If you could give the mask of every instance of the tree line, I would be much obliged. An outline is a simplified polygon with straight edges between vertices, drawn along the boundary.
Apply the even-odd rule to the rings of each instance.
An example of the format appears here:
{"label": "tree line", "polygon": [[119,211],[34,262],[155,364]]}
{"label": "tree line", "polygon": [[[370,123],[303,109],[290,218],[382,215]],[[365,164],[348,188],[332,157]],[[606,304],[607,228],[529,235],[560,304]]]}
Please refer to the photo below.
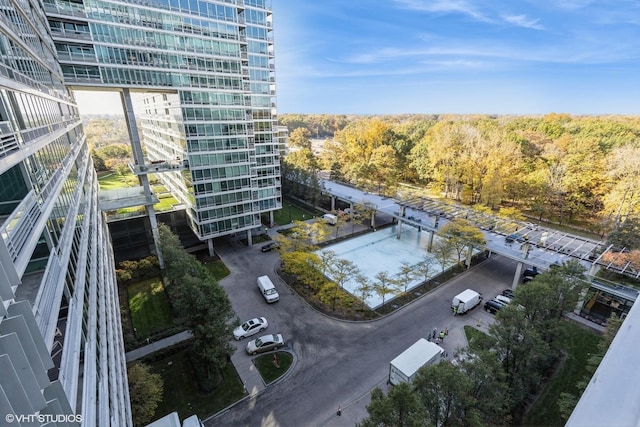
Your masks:
{"label": "tree line", "polygon": [[[640,118],[623,116],[592,117],[550,114],[543,116],[336,116],[332,122],[328,116],[283,115],[279,120],[290,128],[290,145],[298,149],[285,160],[289,169],[329,169],[332,178],[350,182],[361,187],[396,194],[400,183],[409,183],[430,189],[439,195],[467,204],[479,204],[495,209],[505,205],[515,205],[530,216],[562,223],[584,223],[594,232],[606,233],[623,221],[640,213],[640,130]],[[318,156],[311,151],[310,139],[315,137],[314,126],[318,126],[321,118],[336,129],[325,141],[323,150]]]}

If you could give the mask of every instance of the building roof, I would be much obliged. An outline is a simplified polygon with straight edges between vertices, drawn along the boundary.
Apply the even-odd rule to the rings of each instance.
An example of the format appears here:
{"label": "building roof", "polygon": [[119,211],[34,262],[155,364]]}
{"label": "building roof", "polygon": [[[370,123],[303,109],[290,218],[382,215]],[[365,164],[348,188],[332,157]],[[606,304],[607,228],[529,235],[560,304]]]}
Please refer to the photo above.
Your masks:
{"label": "building roof", "polygon": [[598,427],[602,426],[623,427],[629,427],[640,426],[640,371],[637,367],[640,360],[640,306],[634,304],[579,401],[565,426],[572,427]]}

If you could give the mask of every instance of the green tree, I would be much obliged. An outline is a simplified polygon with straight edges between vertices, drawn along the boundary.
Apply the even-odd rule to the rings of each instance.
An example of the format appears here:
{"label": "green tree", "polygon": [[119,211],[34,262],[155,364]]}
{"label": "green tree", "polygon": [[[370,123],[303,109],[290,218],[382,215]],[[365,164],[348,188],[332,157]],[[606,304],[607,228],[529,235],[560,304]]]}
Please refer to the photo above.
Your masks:
{"label": "green tree", "polygon": [[108,170],[107,166],[106,166],[104,158],[101,155],[97,154],[95,149],[92,149],[90,154],[92,158],[95,170],[99,172]]}
{"label": "green tree", "polygon": [[127,367],[127,374],[132,415],[134,425],[140,426],[145,425],[150,422],[154,415],[159,402],[161,402],[163,397],[163,384],[161,376],[158,374],[151,373],[148,366],[137,362]]}
{"label": "green tree", "polygon": [[400,383],[389,391],[388,395],[384,395],[381,389],[377,387],[371,392],[371,402],[367,406],[368,418],[365,419],[358,425],[362,427],[386,427],[390,426],[399,427],[417,427],[427,425],[427,419],[424,407],[417,396],[413,391],[410,385],[406,383]]}
{"label": "green tree", "polygon": [[512,414],[516,415],[520,413],[519,408],[530,394],[537,392],[544,373],[554,356],[541,334],[527,319],[524,312],[517,305],[515,301],[499,311],[495,317],[499,320],[489,326],[489,335],[492,339],[492,353],[501,364],[505,375],[505,383],[508,388],[511,404],[510,409]]}
{"label": "green tree", "polygon": [[190,328],[194,336],[195,352],[205,365],[209,378],[219,374],[228,362],[228,357],[235,351],[235,347],[231,345],[233,334],[235,314],[225,291],[215,280],[207,274],[206,276],[195,277],[188,275],[182,278],[183,288],[176,303],[176,308],[186,316],[186,323]]}
{"label": "green tree", "polygon": [[567,421],[578,402],[579,396],[583,393],[591,379],[592,375],[597,369],[622,325],[623,321],[614,313],[608,319],[603,337],[598,346],[597,350],[588,361],[587,369],[589,373],[584,379],[576,384],[577,394],[574,394],[565,392],[560,394],[558,403],[562,417]]}
{"label": "green tree", "polygon": [[607,237],[607,244],[619,249],[625,248],[628,250],[640,249],[640,219],[633,217],[629,217],[611,232]]}
{"label": "green tree", "polygon": [[167,278],[170,282],[170,294],[175,310],[183,316],[186,324],[193,331],[195,352],[202,362],[210,379],[215,375],[220,373],[221,369],[226,365],[228,356],[236,349],[230,344],[234,324],[235,314],[232,308],[231,303],[226,293],[209,272],[195,257],[186,253],[182,247],[177,236],[172,233],[166,225],[160,224],[159,229],[161,250],[168,258],[165,266]]}
{"label": "green tree", "polygon": [[583,293],[587,291],[589,285],[584,276],[584,268],[576,261],[571,261],[559,266],[538,275],[535,280],[517,289],[516,300],[520,306],[520,310],[527,320],[548,343],[553,342],[565,313],[574,310]]}
{"label": "green tree", "polygon": [[461,371],[457,366],[449,363],[441,363],[421,368],[413,379],[413,384],[419,399],[425,407],[429,417],[430,424],[438,426],[457,425],[477,425],[469,416],[467,409],[473,405],[469,398],[469,393],[472,388],[472,383],[465,372]]}

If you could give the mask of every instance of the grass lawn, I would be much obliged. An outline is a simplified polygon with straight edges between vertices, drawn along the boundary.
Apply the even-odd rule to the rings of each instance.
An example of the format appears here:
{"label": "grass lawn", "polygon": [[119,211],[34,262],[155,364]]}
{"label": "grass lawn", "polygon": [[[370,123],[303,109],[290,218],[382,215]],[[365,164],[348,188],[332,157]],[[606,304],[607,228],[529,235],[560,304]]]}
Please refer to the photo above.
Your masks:
{"label": "grass lawn", "polygon": [[161,374],[163,381],[163,400],[156,409],[155,419],[177,410],[181,420],[196,413],[202,420],[221,410],[245,396],[244,387],[232,363],[228,363],[224,371],[224,381],[217,390],[210,393],[204,394],[199,391],[196,380],[192,373],[187,354],[187,350],[183,350],[152,363],[148,363],[153,373]]}
{"label": "grass lawn", "polygon": [[465,333],[468,343],[472,343],[473,341],[484,340],[487,338],[487,334],[479,330],[474,327],[467,325],[464,328]]}
{"label": "grass lawn", "polygon": [[98,180],[99,182],[100,190],[111,190],[120,188],[124,188],[138,185],[138,179],[132,173],[128,173],[123,176],[118,175],[117,173],[112,172],[100,175]]}
{"label": "grass lawn", "polygon": [[587,361],[596,350],[598,345],[602,338],[599,334],[581,327],[570,322],[563,322],[563,333],[558,339],[557,345],[565,351],[566,357],[555,377],[551,379],[542,391],[538,399],[528,412],[523,421],[524,426],[562,426],[566,422],[561,418],[557,401],[560,393],[565,392],[571,393],[579,397],[579,394],[575,386],[577,382],[581,381],[587,376],[593,375],[586,370]]}
{"label": "grass lawn", "polygon": [[[292,363],[293,357],[289,352],[279,351],[278,352],[262,355],[254,359],[253,362],[266,384],[273,382],[287,372]],[[274,355],[277,355],[278,359],[278,368],[274,363]]]}
{"label": "grass lawn", "polygon": [[283,225],[291,223],[296,220],[301,221],[313,218],[315,216],[319,216],[322,214],[319,212],[313,212],[284,200],[282,209],[274,212],[274,219],[275,223],[279,225]]}
{"label": "grass lawn", "polygon": [[143,281],[129,285],[127,289],[128,293],[129,308],[133,326],[137,330],[136,335],[139,339],[143,339],[154,333],[173,326],[173,321],[169,304],[160,278],[144,280]]}
{"label": "grass lawn", "polygon": [[229,275],[230,273],[229,269],[226,266],[221,260],[217,260],[213,261],[210,261],[203,264],[215,278],[217,281]]}

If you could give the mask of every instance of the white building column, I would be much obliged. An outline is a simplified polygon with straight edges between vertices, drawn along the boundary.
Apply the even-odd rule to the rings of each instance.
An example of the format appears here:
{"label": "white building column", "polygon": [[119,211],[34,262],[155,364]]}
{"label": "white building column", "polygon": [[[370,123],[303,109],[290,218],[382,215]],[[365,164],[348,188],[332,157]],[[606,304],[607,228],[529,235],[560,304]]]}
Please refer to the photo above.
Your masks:
{"label": "white building column", "polygon": [[516,271],[512,284],[512,290],[515,290],[518,285],[522,272],[523,264],[522,262],[518,262],[517,264]]}
{"label": "white building column", "polygon": [[[140,165],[144,165],[145,161],[137,126],[129,89],[123,88],[121,94],[121,99],[132,149],[135,164]],[[155,211],[152,205],[144,205],[149,218],[157,256],[160,268],[164,269],[165,266],[159,243],[160,239]],[[152,193],[146,173],[138,176],[140,182],[143,187],[146,200],[151,200]]]}
{"label": "white building column", "polygon": [[207,240],[208,248],[209,252],[209,256],[215,256],[214,243],[213,238],[211,238]]}

